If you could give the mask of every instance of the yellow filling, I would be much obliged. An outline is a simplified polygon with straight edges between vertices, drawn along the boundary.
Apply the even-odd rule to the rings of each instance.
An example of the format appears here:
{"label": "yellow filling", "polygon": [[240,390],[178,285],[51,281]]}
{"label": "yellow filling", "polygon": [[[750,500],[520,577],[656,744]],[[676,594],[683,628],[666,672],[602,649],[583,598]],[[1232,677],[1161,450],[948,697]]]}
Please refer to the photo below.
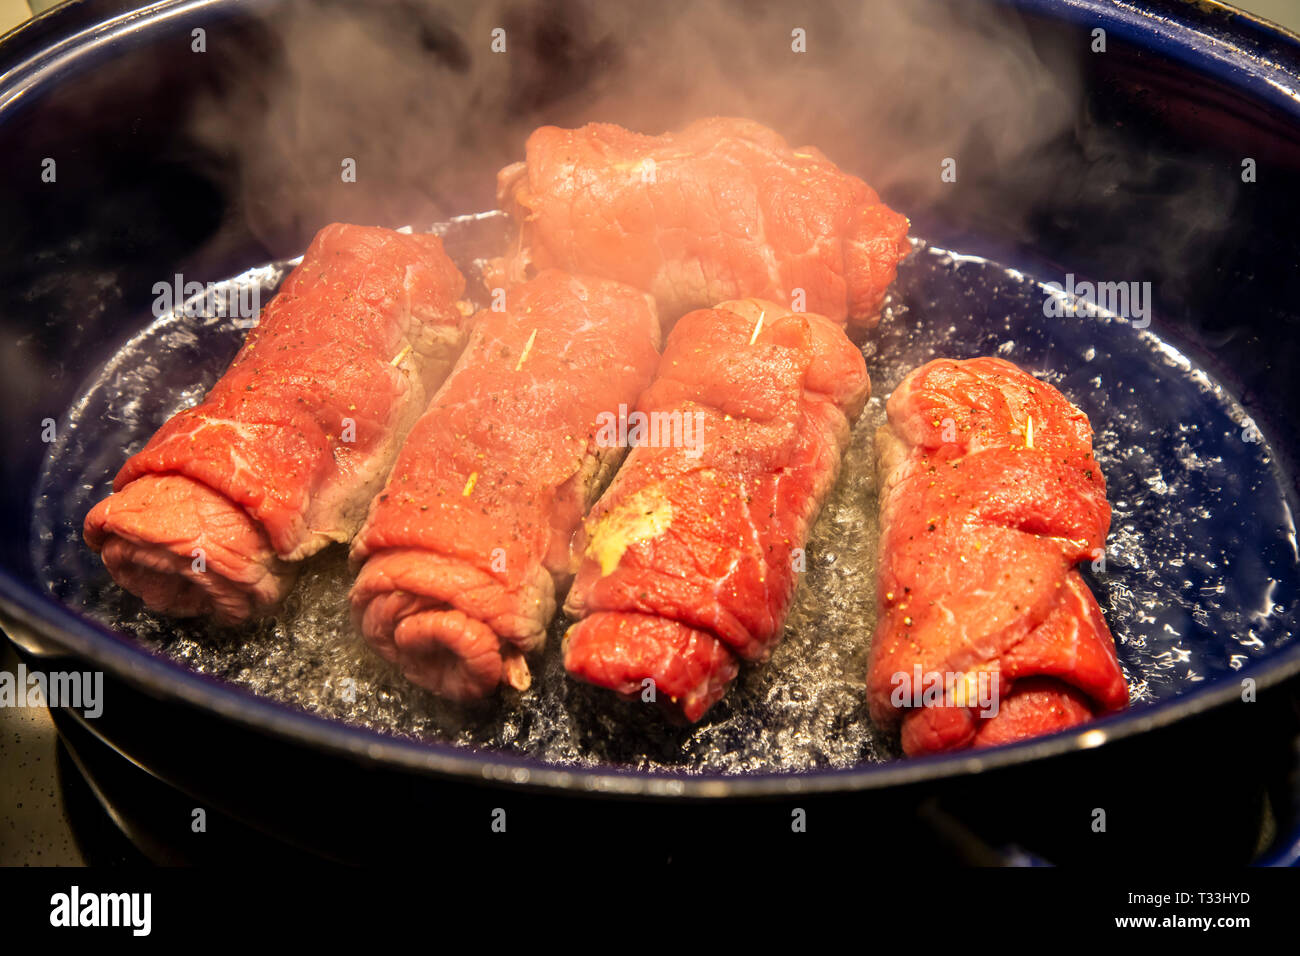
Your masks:
{"label": "yellow filling", "polygon": [[585,554],[599,561],[602,577],[613,573],[628,548],[637,543],[655,538],[667,530],[673,520],[673,508],[671,502],[648,489],[636,493],[588,528],[589,538]]}

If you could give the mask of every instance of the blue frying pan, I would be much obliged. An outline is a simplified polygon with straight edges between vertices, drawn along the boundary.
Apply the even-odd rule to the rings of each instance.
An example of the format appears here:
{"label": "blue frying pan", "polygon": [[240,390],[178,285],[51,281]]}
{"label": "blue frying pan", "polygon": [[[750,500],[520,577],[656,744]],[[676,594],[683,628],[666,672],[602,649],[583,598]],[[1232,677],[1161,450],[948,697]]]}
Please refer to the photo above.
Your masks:
{"label": "blue frying pan", "polygon": [[[472,126],[455,131],[473,158],[413,175],[399,145],[362,153],[359,180],[341,184],[333,155],[313,173],[325,135],[288,129],[258,164],[255,138],[286,119],[275,93],[294,78],[293,30],[409,36],[441,99],[475,101],[484,57],[453,14],[428,3],[399,4],[403,22],[325,2],[305,14],[293,4],[172,0],[129,14],[122,3],[77,2],[35,19],[0,42],[0,162],[13,194],[0,211],[0,319],[6,330],[3,412],[8,441],[0,516],[0,622],[33,669],[103,669],[113,689],[102,718],[62,715],[156,775],[207,794],[215,783],[179,759],[178,726],[257,750],[260,763],[359,769],[410,785],[703,803],[1012,785],[1013,773],[1072,774],[1069,768],[1129,766],[1141,747],[1180,733],[1246,735],[1290,701],[1300,663],[1296,623],[1300,570],[1293,517],[1300,432],[1294,414],[1300,287],[1300,39],[1218,4],[1157,4],[1144,11],[1088,0],[932,6],[953,37],[1056,67],[1069,80],[1051,101],[1070,112],[1036,138],[1001,145],[983,128],[951,143],[959,172],[951,190],[939,192],[942,151],[886,173],[883,198],[912,216],[914,243],[876,332],[862,339],[874,392],[836,492],[815,532],[787,639],[769,666],[751,669],[699,727],[670,729],[640,709],[567,682],[552,645],[529,696],[455,709],[407,686],[348,633],[340,596],[348,584],[342,554],[322,555],[280,619],[233,633],[152,617],[113,585],[79,540],[81,519],[124,459],[171,413],[215,381],[238,347],[244,328],[221,317],[152,309],[153,283],[180,274],[268,299],[315,227],[346,217],[437,229],[468,273],[504,239],[504,223],[493,213],[491,172],[517,155],[525,131],[543,122],[578,123],[620,98],[593,99],[588,89],[637,88],[628,66],[648,49],[672,67],[673,37],[651,31],[625,50],[594,10],[569,2],[550,11],[571,21],[572,56],[556,58],[525,4],[503,13],[522,63],[505,100],[482,100]],[[1128,711],[1070,731],[989,750],[905,761],[866,718],[860,679],[871,626],[874,486],[868,439],[892,387],[930,357],[1002,354],[1054,384],[1091,417],[1115,515],[1104,558],[1084,569],[1111,625],[1134,700]],[[832,158],[874,182],[871,156],[920,153],[906,119],[849,97],[844,115],[802,118],[807,141],[836,143]],[[780,67],[836,105],[846,86],[871,81],[876,102],[896,97],[888,77],[854,74],[851,58],[809,74],[798,61]],[[969,109],[935,71],[921,70],[907,99]],[[629,105],[626,125],[651,127],[668,109]],[[828,7],[821,35],[850,21],[854,4]],[[756,23],[736,26],[735,44],[768,42]],[[303,108],[294,121],[310,125],[331,112]],[[235,813],[255,816],[232,790],[223,798]],[[739,65],[736,89],[764,88]]]}

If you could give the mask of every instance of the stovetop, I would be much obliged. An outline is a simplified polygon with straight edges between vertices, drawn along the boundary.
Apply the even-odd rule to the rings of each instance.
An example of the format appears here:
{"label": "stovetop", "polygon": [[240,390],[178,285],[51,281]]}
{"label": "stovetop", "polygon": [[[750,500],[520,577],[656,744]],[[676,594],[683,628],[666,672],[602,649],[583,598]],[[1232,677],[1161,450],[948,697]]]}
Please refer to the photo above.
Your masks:
{"label": "stovetop", "polygon": [[[270,864],[306,862],[320,857],[234,819],[174,787],[100,739],[84,720],[63,709],[0,708],[0,836],[0,865],[64,865],[109,866],[243,864],[253,860]],[[1300,782],[1293,773],[1285,780],[1263,779],[1277,773],[1261,760],[1258,779],[1233,788],[1231,802],[1197,789],[1196,796],[1208,802],[1205,828],[1190,837],[1218,854],[1261,863],[1296,863],[1300,858],[1300,833],[1295,832],[1295,809],[1300,803]],[[960,796],[918,800],[914,819],[890,824],[908,829],[933,862],[987,865],[1035,865],[1053,862],[1036,853],[1035,824],[1028,813],[1020,830],[992,820],[978,799],[965,803]],[[7,641],[0,652],[0,670],[14,671],[18,661]],[[201,810],[203,827],[192,825]],[[1123,814],[1126,809],[1111,807],[1112,814]]]}

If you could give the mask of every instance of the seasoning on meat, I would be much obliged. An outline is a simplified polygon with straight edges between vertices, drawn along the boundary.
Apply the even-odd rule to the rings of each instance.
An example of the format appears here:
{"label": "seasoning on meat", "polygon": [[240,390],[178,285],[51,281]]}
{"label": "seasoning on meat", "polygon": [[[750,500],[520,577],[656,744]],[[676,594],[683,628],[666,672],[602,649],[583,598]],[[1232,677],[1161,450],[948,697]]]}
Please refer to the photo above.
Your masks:
{"label": "seasoning on meat", "polygon": [[1085,415],[1055,389],[999,358],[933,361],[912,372],[888,399],[888,423],[877,432],[881,489],[879,617],[869,662],[868,695],[872,718],[883,727],[900,729],[904,752],[913,755],[995,744],[1059,730],[1127,706],[1128,691],[1103,614],[1074,565],[1099,556],[1111,521],[1104,478],[1092,450],[1092,431]]}
{"label": "seasoning on meat", "polygon": [[628,696],[643,696],[652,688],[655,701],[673,717],[696,722],[721,697],[743,661],[764,661],[780,638],[797,582],[809,530],[835,479],[850,430],[870,391],[864,359],[837,324],[820,315],[793,313],[775,303],[749,299],[691,313],[680,320],[669,337],[657,378],[637,404],[642,415],[675,415],[696,421],[692,441],[637,444],[588,518],[574,545],[582,560],[564,609],[580,619],[565,635],[564,660],[570,675]]}
{"label": "seasoning on meat", "polygon": [[489,695],[502,683],[524,690],[531,680],[524,655],[541,647],[556,606],[556,590],[571,578],[569,547],[574,531],[625,452],[600,438],[601,421],[635,399],[649,382],[658,361],[659,324],[652,300],[643,292],[611,280],[583,278],[552,270],[508,292],[504,311],[484,310],[475,316],[466,352],[409,436],[387,484],[352,547],[352,558],[361,568],[351,596],[354,620],[371,644],[387,659],[399,662],[409,680],[442,695],[461,700]]}
{"label": "seasoning on meat", "polygon": [[778,134],[751,120],[716,117],[694,122],[678,133],[647,137],[611,124],[593,123],[576,130],[542,127],[530,134],[524,160],[500,171],[498,190],[501,207],[512,213],[519,225],[518,247],[502,262],[502,282],[520,281],[533,268],[556,267],[620,280],[653,293],[666,324],[686,312],[725,300],[753,296],[780,302],[793,310],[822,314],[839,323],[873,324],[900,260],[908,253],[907,220],[881,203],[876,193],[861,179],[843,172],[814,147],[792,150]]}
{"label": "seasoning on meat", "polygon": [[335,224],[322,228],[229,367],[200,404],[175,414],[118,472],[112,494],[88,513],[83,533],[116,580],[154,610],[179,616],[211,615],[227,625],[272,612],[293,584],[297,563],[332,542],[350,541],[407,433],[462,348],[464,317],[458,304],[465,282],[435,236],[404,234],[377,227]]}

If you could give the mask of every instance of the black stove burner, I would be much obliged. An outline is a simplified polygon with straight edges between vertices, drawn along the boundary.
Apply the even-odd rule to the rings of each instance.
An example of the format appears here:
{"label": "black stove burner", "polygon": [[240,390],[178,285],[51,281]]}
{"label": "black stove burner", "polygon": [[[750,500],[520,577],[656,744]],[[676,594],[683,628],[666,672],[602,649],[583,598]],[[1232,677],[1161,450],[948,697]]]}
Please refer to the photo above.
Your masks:
{"label": "black stove burner", "polygon": [[[167,784],[97,738],[80,719],[57,708],[50,713],[59,732],[58,771],[67,819],[78,848],[88,866],[201,865],[246,864],[253,860],[267,864],[303,863],[313,857],[248,827]],[[203,810],[202,829],[196,829],[195,810]]]}

